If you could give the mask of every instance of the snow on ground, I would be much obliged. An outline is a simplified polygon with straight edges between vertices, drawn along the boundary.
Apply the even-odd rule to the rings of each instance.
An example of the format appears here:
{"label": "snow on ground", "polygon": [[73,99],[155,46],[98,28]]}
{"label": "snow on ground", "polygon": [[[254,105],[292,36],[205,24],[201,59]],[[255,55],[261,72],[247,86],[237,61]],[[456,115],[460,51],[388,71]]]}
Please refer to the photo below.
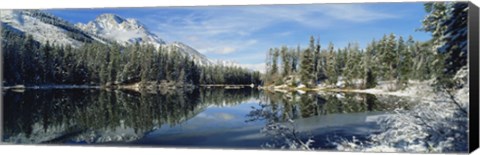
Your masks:
{"label": "snow on ground", "polygon": [[379,82],[375,88],[367,89],[359,90],[361,89],[355,90],[350,90],[348,91],[354,92],[365,93],[383,95],[390,95],[407,97],[422,98],[430,98],[434,96],[435,94],[432,86],[433,80],[421,81],[414,81],[410,80],[407,87],[405,89],[401,90],[393,91],[389,91],[389,85],[391,85],[391,82],[385,81]]}
{"label": "snow on ground", "polygon": [[[375,88],[367,89],[356,89],[344,88],[346,83],[340,80],[334,85],[329,85],[324,82],[317,85],[316,88],[310,89],[308,90],[316,91],[320,94],[321,93],[330,91],[335,92],[347,92],[366,93],[380,95],[391,95],[403,97],[409,97],[425,99],[431,99],[436,95],[432,86],[434,80],[417,81],[419,80],[409,80],[408,84],[406,88],[394,91],[391,91],[391,87],[395,84],[392,83],[395,81],[380,81]],[[306,86],[304,84],[300,84],[296,87],[292,88],[284,84],[284,85],[273,86],[268,88],[274,91],[279,92],[287,92],[291,90],[295,90],[298,92],[305,93]],[[357,79],[350,82],[356,87],[360,87],[363,82],[361,79]]]}
{"label": "snow on ground", "polygon": [[[426,95],[428,99],[419,100],[420,103],[409,109],[397,109],[390,115],[381,118],[378,122],[382,127],[381,132],[370,136],[368,141],[350,140],[340,140],[334,143],[338,150],[347,151],[378,152],[468,152],[468,107],[469,103],[468,70],[464,68],[457,73],[454,79],[460,87],[455,90],[446,90],[437,92],[432,95],[427,95],[434,92],[421,92],[427,90],[423,83],[417,85],[399,92],[393,92],[391,94],[419,96]],[[379,89],[377,88],[368,91],[373,91],[373,93],[378,93]]]}

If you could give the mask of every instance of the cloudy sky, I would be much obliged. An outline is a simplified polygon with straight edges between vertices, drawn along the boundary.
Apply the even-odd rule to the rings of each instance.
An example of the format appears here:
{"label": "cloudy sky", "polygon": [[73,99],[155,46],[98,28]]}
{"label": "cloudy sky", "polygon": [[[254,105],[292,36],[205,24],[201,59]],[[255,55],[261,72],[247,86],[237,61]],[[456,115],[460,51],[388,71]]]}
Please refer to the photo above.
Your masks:
{"label": "cloudy sky", "polygon": [[417,40],[424,41],[430,39],[430,34],[416,30],[421,26],[421,21],[426,14],[423,8],[423,3],[368,3],[363,4],[327,4],[305,5],[272,5],[250,6],[174,7],[140,8],[76,9],[52,10],[48,11],[73,23],[86,23],[102,13],[113,13],[126,18],[135,18],[145,25],[149,30],[168,42],[181,41],[191,46],[211,59],[220,59],[233,61],[253,69],[262,69],[265,55],[269,48],[285,45],[293,47],[299,46],[306,47],[310,36],[320,37],[322,46],[326,47],[329,42],[333,42],[337,48],[345,46],[350,42],[358,42],[362,48],[371,40],[380,38],[385,34],[393,33],[407,37],[411,35]]}

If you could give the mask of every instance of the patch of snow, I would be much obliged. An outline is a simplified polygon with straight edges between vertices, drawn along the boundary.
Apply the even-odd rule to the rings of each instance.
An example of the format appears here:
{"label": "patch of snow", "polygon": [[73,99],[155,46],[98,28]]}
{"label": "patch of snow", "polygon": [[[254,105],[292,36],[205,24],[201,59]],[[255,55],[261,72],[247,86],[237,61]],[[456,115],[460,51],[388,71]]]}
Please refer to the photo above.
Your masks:
{"label": "patch of snow", "polygon": [[[469,86],[461,83],[461,88],[455,90],[451,93],[447,93],[451,90],[445,90],[429,96],[430,99],[419,100],[419,103],[408,109],[397,109],[393,112],[377,120],[382,127],[381,132],[370,136],[368,141],[361,142],[355,139],[351,141],[347,140],[340,140],[340,142],[334,142],[338,150],[348,151],[377,152],[407,152],[411,153],[416,152],[468,152],[468,136],[469,130],[468,126]],[[469,69],[465,68],[456,73],[459,77],[465,76]],[[405,94],[414,95],[412,94],[421,92],[413,92],[406,90]],[[421,84],[425,82],[417,82]]]}
{"label": "patch of snow", "polygon": [[305,88],[307,87],[303,84],[299,84],[297,87],[298,89]]}
{"label": "patch of snow", "polygon": [[345,97],[343,93],[338,93],[334,95],[336,96],[335,97],[339,99],[344,99]]}
{"label": "patch of snow", "polygon": [[305,94],[307,92],[302,90],[298,90],[296,91],[300,94]]}
{"label": "patch of snow", "polygon": [[380,82],[378,84],[375,88],[359,90],[349,90],[352,92],[365,93],[383,95],[387,95],[402,96],[406,97],[425,98],[432,98],[435,94],[432,86],[431,85],[433,81],[434,80],[420,81],[414,81],[410,80],[408,85],[405,89],[401,90],[393,91],[389,91],[389,87],[392,83],[390,81],[386,81]]}
{"label": "patch of snow", "polygon": [[31,14],[31,13],[27,11],[15,10],[1,10],[0,15],[0,21],[7,24],[13,28],[26,33],[32,35],[33,39],[42,43],[46,43],[48,41],[53,44],[60,45],[72,45],[72,47],[80,47],[83,43],[68,36],[65,29],[56,26],[48,23],[43,22],[39,19]]}

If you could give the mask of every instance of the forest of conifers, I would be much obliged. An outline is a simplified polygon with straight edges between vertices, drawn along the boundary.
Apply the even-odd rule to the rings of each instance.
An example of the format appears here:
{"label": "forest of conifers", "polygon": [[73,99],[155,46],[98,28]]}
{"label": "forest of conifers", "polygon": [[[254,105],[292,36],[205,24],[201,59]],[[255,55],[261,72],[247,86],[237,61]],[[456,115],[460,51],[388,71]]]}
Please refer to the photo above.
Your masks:
{"label": "forest of conifers", "polygon": [[320,38],[311,37],[309,47],[304,49],[287,47],[273,48],[267,53],[265,79],[264,83],[266,86],[279,85],[297,86],[302,83],[307,87],[314,87],[318,84],[325,83],[329,85],[336,85],[341,81],[342,87],[353,88],[374,88],[378,81],[390,81],[394,83],[392,89],[400,89],[405,88],[409,80],[424,80],[435,79],[438,83],[447,84],[449,80],[459,69],[467,64],[467,20],[468,3],[438,3],[425,3],[425,9],[428,14],[423,21],[420,30],[432,33],[432,39],[424,42],[416,41],[411,35],[407,38],[393,34],[385,35],[380,39],[372,41],[361,50],[357,43],[350,43],[347,47],[339,48],[330,43],[326,48],[320,46]]}
{"label": "forest of conifers", "polygon": [[[409,79],[424,80],[429,79],[438,72],[441,65],[436,60],[441,59],[440,55],[433,55],[431,51],[431,42],[422,43],[414,40],[411,36],[406,40],[401,36],[398,37],[393,34],[383,36],[379,41],[372,41],[365,50],[359,48],[359,44],[349,44],[347,47],[335,49],[334,44],[330,42],[326,49],[322,49],[318,42],[315,45],[315,40],[312,35],[310,42],[310,47],[306,49],[284,47],[271,49],[267,59],[267,73],[266,84],[281,85],[279,84],[295,85],[294,80],[290,80],[294,83],[284,83],[284,78],[293,75],[300,78],[301,83],[306,84],[307,87],[312,87],[316,84],[323,82],[334,85],[341,79],[345,82],[345,87],[352,87],[371,88],[375,86],[377,80],[396,80],[401,85],[406,84]],[[361,85],[355,84],[356,79],[364,81]]]}
{"label": "forest of conifers", "polygon": [[86,42],[82,47],[61,46],[48,43],[42,44],[36,41],[32,37],[7,28],[3,28],[1,34],[3,38],[2,49],[4,67],[3,85],[7,86],[18,85],[24,85],[28,86],[61,84],[70,85],[116,85],[165,81],[180,84],[190,84],[194,85],[209,84],[263,84],[264,86],[281,85],[297,86],[302,83],[308,87],[313,87],[321,83],[336,85],[340,80],[345,87],[356,88],[370,88],[375,87],[378,81],[395,81],[395,88],[404,88],[409,80],[422,80],[433,79],[442,80],[451,78],[459,69],[467,64],[466,36],[467,12],[468,3],[425,3],[425,9],[428,14],[423,21],[421,30],[432,33],[432,39],[425,42],[416,41],[410,36],[406,38],[392,34],[386,35],[382,38],[373,41],[361,49],[357,43],[350,43],[347,47],[339,48],[330,43],[326,48],[320,46],[320,38],[311,37],[309,47],[302,49],[300,47],[292,48],[287,47],[273,48],[267,54],[265,75],[261,77],[260,73],[239,67],[216,65],[197,65],[190,57],[182,55],[177,51],[164,49],[142,44],[122,45],[113,43],[103,44],[96,42]]}
{"label": "forest of conifers", "polygon": [[123,46],[115,43],[107,44],[103,44],[95,42],[85,44],[77,49],[70,46],[64,46],[52,45],[51,43],[41,44],[28,35],[24,35],[7,28],[2,28],[2,36],[6,41],[2,45],[4,69],[4,86],[19,85],[31,86],[60,84],[65,85],[98,85],[102,86],[115,84],[116,85],[165,81],[170,82],[174,82],[179,85],[188,84],[196,85],[205,84],[260,84],[260,73],[236,66],[208,65],[198,65],[189,57],[181,54],[175,49],[172,51],[162,48],[155,49],[152,45],[136,44]]}

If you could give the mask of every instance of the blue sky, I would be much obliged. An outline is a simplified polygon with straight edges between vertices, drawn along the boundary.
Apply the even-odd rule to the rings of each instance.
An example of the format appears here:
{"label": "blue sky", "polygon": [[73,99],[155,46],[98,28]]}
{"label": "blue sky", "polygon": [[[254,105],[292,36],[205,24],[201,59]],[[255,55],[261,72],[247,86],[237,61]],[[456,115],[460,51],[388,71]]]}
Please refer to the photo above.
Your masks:
{"label": "blue sky", "polygon": [[411,34],[416,40],[425,41],[431,37],[429,33],[416,31],[421,25],[421,21],[426,14],[423,8],[423,3],[361,3],[357,4],[326,4],[304,5],[275,5],[243,6],[179,7],[135,8],[111,8],[50,10],[48,11],[73,23],[86,23],[92,20],[97,16],[104,13],[113,13],[126,18],[135,18],[145,25],[149,30],[168,42],[181,41],[191,46],[211,59],[221,59],[234,61],[252,69],[262,69],[265,55],[269,48],[285,45],[293,47],[299,46],[306,47],[309,41],[309,36],[320,36],[322,46],[326,47],[329,42],[333,42],[336,47],[344,47],[350,42],[358,42],[362,48],[373,39],[381,38],[385,34],[392,33],[406,37]]}

